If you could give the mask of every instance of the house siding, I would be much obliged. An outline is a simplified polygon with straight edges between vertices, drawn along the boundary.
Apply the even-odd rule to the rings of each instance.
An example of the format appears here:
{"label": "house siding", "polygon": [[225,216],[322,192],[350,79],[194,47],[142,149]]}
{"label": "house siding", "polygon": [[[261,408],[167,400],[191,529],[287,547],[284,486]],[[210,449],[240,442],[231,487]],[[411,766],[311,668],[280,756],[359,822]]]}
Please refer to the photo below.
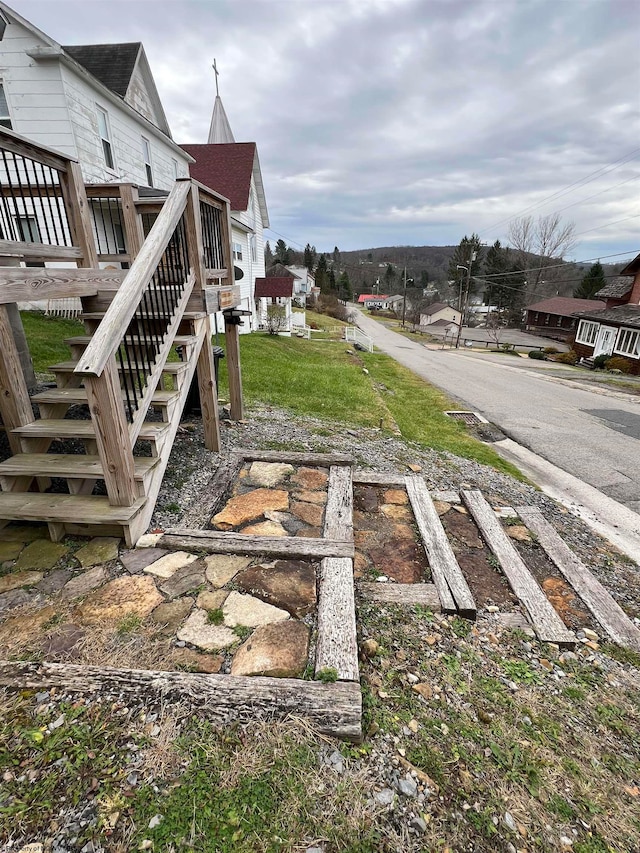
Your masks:
{"label": "house siding", "polygon": [[264,242],[264,233],[257,195],[254,177],[252,175],[248,209],[244,211],[232,211],[232,217],[252,229],[256,244],[256,261],[252,261],[250,247],[250,234],[232,225],[232,242],[241,244],[243,248],[243,258],[241,262],[235,261],[234,265],[240,267],[245,275],[238,283],[241,290],[241,308],[252,312],[251,317],[245,317],[239,327],[239,333],[247,333],[257,329],[261,322],[254,298],[256,278],[265,277]]}

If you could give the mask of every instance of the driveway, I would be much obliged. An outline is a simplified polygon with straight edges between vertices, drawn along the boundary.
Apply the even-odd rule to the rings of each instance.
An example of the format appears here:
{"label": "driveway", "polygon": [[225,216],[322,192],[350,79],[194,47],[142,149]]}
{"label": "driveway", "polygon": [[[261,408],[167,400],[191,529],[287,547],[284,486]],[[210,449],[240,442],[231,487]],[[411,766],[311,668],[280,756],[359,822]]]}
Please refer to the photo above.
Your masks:
{"label": "driveway", "polygon": [[550,375],[547,369],[506,356],[476,354],[465,350],[429,349],[383,327],[380,323],[358,312],[357,323],[380,349],[417,374],[446,392],[463,406],[479,412],[512,439],[560,468],[637,513],[640,508],[640,399],[627,395],[575,387]]}

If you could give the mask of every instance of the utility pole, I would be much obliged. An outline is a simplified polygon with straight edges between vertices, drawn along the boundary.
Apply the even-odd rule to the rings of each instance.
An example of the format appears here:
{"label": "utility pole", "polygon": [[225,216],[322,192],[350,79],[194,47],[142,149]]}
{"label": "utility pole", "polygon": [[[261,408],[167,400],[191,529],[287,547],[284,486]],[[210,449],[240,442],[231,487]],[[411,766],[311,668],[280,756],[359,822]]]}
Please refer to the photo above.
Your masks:
{"label": "utility pole", "polygon": [[460,307],[461,315],[456,342],[456,348],[459,348],[461,335],[467,308],[471,275],[472,264],[476,259],[477,253],[473,250],[468,266],[457,265],[456,269],[462,269],[466,271],[466,280],[464,292],[464,301],[462,297],[462,284],[461,282],[460,295]]}
{"label": "utility pole", "polygon": [[404,294],[403,299],[402,322],[402,326],[405,327],[406,304],[406,300],[407,278],[407,269],[405,265],[404,270]]}

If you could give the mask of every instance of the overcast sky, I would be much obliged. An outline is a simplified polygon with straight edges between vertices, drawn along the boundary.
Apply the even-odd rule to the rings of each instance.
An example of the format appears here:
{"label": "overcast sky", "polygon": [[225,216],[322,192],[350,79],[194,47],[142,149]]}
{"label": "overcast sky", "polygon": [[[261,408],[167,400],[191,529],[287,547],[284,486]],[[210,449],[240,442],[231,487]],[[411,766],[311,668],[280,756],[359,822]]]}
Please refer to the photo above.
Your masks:
{"label": "overcast sky", "polygon": [[[176,142],[206,142],[215,91],[211,62],[215,56],[220,72],[220,93],[237,141],[257,141],[272,228],[291,244],[311,242],[322,250],[363,248],[384,245],[452,244],[476,230],[487,243],[506,236],[507,221],[529,207],[535,216],[561,210],[580,235],[575,260],[640,250],[640,0],[439,0],[55,0],[13,0],[12,7],[62,44],[142,40]],[[568,186],[598,171],[605,170],[589,182],[560,194]]]}

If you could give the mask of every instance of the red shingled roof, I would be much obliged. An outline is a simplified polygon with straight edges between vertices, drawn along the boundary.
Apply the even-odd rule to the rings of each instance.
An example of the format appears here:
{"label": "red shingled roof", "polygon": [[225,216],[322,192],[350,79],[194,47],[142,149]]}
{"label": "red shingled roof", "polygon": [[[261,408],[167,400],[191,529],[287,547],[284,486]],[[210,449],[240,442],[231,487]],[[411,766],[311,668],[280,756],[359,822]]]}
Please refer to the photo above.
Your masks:
{"label": "red shingled roof", "polygon": [[186,144],[180,146],[197,161],[190,165],[190,173],[193,178],[226,197],[230,200],[232,210],[242,211],[248,209],[251,179],[256,151],[256,144],[252,142],[246,143],[202,144]]}
{"label": "red shingled roof", "polygon": [[375,294],[361,294],[358,298],[358,303],[363,303],[367,300],[373,299],[380,300],[384,300],[388,298],[388,295],[379,294],[381,295]]}
{"label": "red shingled roof", "polygon": [[265,277],[263,278],[256,278],[255,283],[255,298],[266,297],[291,297],[293,294],[293,289],[294,277]]}

